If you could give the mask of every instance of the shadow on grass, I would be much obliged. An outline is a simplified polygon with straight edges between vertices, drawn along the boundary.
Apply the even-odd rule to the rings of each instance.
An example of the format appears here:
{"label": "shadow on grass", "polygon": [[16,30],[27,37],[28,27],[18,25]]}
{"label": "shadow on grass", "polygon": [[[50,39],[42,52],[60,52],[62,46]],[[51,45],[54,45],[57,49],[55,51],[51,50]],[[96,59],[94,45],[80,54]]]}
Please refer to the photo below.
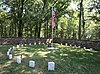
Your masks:
{"label": "shadow on grass", "polygon": [[[100,72],[100,62],[99,57],[100,59],[100,54],[96,53],[87,52],[82,49],[77,48],[79,49],[77,49],[72,47],[68,47],[62,46],[58,48],[60,49],[56,50],[47,50],[47,48],[42,46],[35,46],[37,47],[31,46],[30,47],[26,46],[28,47],[19,51],[25,52],[23,54],[23,56],[25,56],[23,59],[21,64],[17,64],[15,61],[7,60],[7,58],[3,59],[5,58],[1,59],[5,61],[3,62],[2,60],[2,65],[0,65],[2,69],[1,70],[0,68],[1,72],[0,74],[40,74],[38,73],[43,74],[67,74],[65,73],[70,74],[99,74]],[[48,71],[47,68],[47,64],[50,60],[51,61],[55,62],[55,65],[56,67],[54,71]],[[34,69],[28,67],[28,63],[31,59],[32,60],[36,62],[36,65]],[[18,54],[17,52],[16,54]]]}

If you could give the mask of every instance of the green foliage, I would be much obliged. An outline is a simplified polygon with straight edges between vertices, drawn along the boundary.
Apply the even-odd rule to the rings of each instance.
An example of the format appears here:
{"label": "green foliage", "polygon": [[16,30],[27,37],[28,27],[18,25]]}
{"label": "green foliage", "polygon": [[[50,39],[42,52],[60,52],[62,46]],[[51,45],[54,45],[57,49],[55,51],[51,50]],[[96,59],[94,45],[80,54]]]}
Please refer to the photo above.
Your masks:
{"label": "green foliage", "polygon": [[[49,38],[51,34],[51,30],[50,21],[52,10],[52,5],[54,5],[55,9],[56,18],[55,19],[56,26],[54,30],[55,34],[55,37],[59,37],[69,39],[79,39],[76,37],[78,37],[79,19],[79,10],[80,0],[53,0],[55,1],[49,0],[4,0],[6,1],[1,0],[0,3],[0,37],[19,37],[19,32],[22,33],[21,37],[41,37],[43,36]],[[96,34],[100,33],[99,32],[99,29],[92,29],[99,25],[100,17],[100,7],[99,0],[84,0],[83,3],[83,11],[82,15],[84,18],[83,22],[81,22],[81,35],[82,39],[88,39],[88,34],[86,33],[91,31],[91,36],[93,35],[95,36],[91,37],[91,39],[95,39],[100,40],[99,35],[94,35],[94,30],[96,31],[97,30]]]}
{"label": "green foliage", "polygon": [[[48,51],[47,46],[39,45],[34,46],[34,45],[29,46],[29,45],[23,47],[17,48],[14,49],[14,56],[13,60],[9,60],[8,58],[9,57],[5,55],[7,51],[11,46],[12,48],[12,45],[0,45],[0,74],[34,74],[32,73],[37,74],[41,73],[44,74],[67,74],[65,73],[70,74],[99,74],[100,72],[100,63],[99,65],[100,59],[99,61],[100,56],[99,52],[88,52],[82,49],[78,48],[71,47],[67,46],[63,46],[63,45],[56,44],[56,47],[60,49],[56,50],[49,50]],[[51,61],[55,62],[55,70],[53,71],[48,71],[48,66],[47,66],[49,61]],[[31,60],[35,61],[35,67],[34,69],[29,67],[28,64],[28,62]],[[16,62],[16,58],[21,54],[22,54],[22,62],[21,64],[17,64]]]}

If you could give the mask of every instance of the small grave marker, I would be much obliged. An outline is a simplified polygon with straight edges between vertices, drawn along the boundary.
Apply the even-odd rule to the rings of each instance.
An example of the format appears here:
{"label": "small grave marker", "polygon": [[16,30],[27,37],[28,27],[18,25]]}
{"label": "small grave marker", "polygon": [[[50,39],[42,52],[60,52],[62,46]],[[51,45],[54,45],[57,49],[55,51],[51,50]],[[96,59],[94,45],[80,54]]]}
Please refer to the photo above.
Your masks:
{"label": "small grave marker", "polygon": [[71,43],[70,46],[72,46]]}
{"label": "small grave marker", "polygon": [[92,47],[91,49],[90,47],[90,51],[93,51]]}
{"label": "small grave marker", "polygon": [[17,63],[20,64],[22,59],[20,58],[22,57],[17,57]]}
{"label": "small grave marker", "polygon": [[44,42],[41,44],[45,45]]}
{"label": "small grave marker", "polygon": [[76,48],[76,45],[73,46]]}
{"label": "small grave marker", "polygon": [[27,45],[26,43],[25,46]]}
{"label": "small grave marker", "polygon": [[9,56],[9,51],[7,51],[7,56]]}
{"label": "small grave marker", "polygon": [[9,51],[9,52],[13,49],[11,48],[7,50]]}
{"label": "small grave marker", "polygon": [[35,65],[35,61],[29,61],[29,67],[33,67],[34,69]]}
{"label": "small grave marker", "polygon": [[48,62],[48,70],[55,70],[55,63],[53,62]]}
{"label": "small grave marker", "polygon": [[40,40],[38,44],[40,45],[41,44]]}
{"label": "small grave marker", "polygon": [[62,43],[61,44],[62,46]]}
{"label": "small grave marker", "polygon": [[29,45],[32,45],[30,42]]}
{"label": "small grave marker", "polygon": [[77,47],[80,48],[80,46]]}
{"label": "small grave marker", "polygon": [[34,42],[34,45],[36,45],[36,42]]}
{"label": "small grave marker", "polygon": [[10,55],[9,53],[9,59],[11,60],[13,58],[11,53]]}
{"label": "small grave marker", "polygon": [[21,44],[21,47],[23,47],[23,44]]}
{"label": "small grave marker", "polygon": [[85,50],[86,48],[87,47],[82,48]]}
{"label": "small grave marker", "polygon": [[65,45],[67,46],[69,44],[66,43]]}
{"label": "small grave marker", "polygon": [[19,48],[19,45],[17,45],[17,48]]}

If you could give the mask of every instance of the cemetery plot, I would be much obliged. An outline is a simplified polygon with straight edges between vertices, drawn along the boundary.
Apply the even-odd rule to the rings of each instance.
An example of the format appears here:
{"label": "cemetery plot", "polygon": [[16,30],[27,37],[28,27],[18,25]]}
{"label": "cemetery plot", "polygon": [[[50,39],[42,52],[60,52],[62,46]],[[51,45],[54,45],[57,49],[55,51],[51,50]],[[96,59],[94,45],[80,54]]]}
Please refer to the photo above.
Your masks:
{"label": "cemetery plot", "polygon": [[[74,46],[69,46],[57,44],[56,47],[60,49],[56,50],[48,50],[46,45],[42,45],[42,42],[39,46],[39,44],[34,45],[34,44],[21,47],[21,44],[20,46],[14,45],[16,46],[8,45],[0,45],[0,74],[12,74],[10,73],[15,74],[40,74],[38,73],[45,74],[67,74],[65,73],[72,74],[74,73],[79,74],[90,74],[88,73],[93,74],[99,74],[100,72],[100,66],[99,61],[100,63],[99,57],[100,59],[100,53],[98,52],[88,52],[85,50],[83,50],[87,48],[83,47],[85,48],[81,48]],[[13,52],[13,53],[12,57],[10,52],[8,56],[8,54],[7,52],[12,50],[8,48],[10,48],[14,47]]]}

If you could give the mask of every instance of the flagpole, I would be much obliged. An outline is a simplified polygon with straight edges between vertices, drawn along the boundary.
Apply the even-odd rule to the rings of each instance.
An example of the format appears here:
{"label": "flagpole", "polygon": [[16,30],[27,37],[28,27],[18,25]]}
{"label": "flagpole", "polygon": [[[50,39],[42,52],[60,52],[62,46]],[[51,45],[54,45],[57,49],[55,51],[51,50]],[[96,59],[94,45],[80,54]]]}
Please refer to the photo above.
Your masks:
{"label": "flagpole", "polygon": [[54,34],[53,36],[54,30],[53,30],[55,26],[54,20],[55,18],[54,7],[54,3],[53,1],[52,10],[52,18],[51,22],[52,28],[52,37],[51,48],[47,48],[50,49],[59,49],[57,48],[52,47],[54,46],[53,41]]}
{"label": "flagpole", "polygon": [[[53,46],[53,26],[52,28],[52,48]],[[52,6],[52,13],[53,11],[53,4]]]}

